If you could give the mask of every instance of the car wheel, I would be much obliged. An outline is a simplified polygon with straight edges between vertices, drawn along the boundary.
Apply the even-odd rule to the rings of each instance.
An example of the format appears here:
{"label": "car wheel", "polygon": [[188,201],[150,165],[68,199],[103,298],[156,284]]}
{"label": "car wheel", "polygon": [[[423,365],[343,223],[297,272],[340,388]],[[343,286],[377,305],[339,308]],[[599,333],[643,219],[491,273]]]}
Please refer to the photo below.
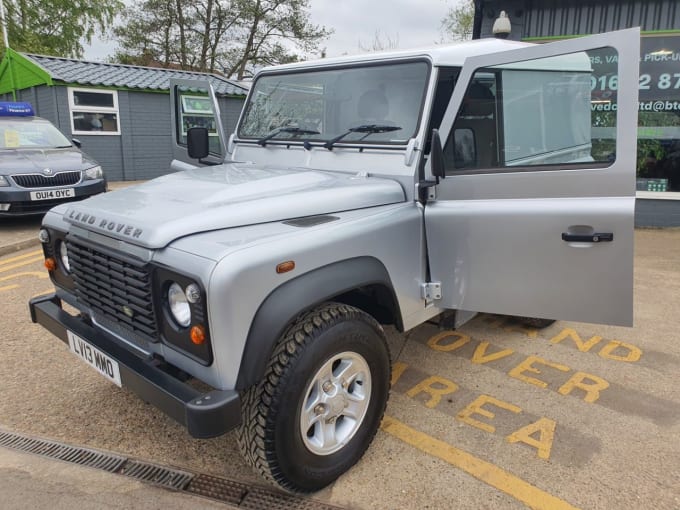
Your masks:
{"label": "car wheel", "polygon": [[269,480],[290,491],[309,492],[319,490],[335,480],[359,460],[375,436],[384,412],[389,394],[391,367],[388,349],[383,329],[371,316],[351,306],[335,303],[328,303],[300,316],[286,331],[275,348],[262,381],[247,391],[244,398],[242,424],[238,431],[239,446],[247,462]]}
{"label": "car wheel", "polygon": [[516,317],[524,325],[538,329],[542,329],[547,327],[553,324],[556,320],[548,319],[537,318],[523,317]]}

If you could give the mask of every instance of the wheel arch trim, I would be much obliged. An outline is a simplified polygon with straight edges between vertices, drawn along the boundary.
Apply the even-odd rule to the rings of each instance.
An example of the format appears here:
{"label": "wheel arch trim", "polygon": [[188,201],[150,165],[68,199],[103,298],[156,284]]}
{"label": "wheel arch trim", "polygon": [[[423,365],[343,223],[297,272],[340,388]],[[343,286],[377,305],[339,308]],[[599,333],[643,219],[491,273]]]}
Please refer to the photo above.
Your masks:
{"label": "wheel arch trim", "polygon": [[[258,382],[264,373],[269,359],[276,343],[286,328],[299,314],[335,297],[359,287],[377,284],[385,287],[391,292],[394,303],[398,303],[389,274],[382,262],[373,257],[357,257],[332,263],[305,273],[276,287],[265,299],[259,307],[249,329],[240,365],[236,388],[242,390]],[[399,307],[397,305],[397,320],[401,322]]]}

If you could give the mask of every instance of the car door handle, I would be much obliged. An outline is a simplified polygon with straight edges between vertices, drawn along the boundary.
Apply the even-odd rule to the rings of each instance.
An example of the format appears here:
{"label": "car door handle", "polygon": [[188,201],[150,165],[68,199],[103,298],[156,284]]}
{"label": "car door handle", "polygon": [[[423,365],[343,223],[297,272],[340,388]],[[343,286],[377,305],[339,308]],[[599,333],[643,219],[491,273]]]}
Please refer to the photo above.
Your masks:
{"label": "car door handle", "polygon": [[603,233],[581,234],[571,234],[563,231],[562,236],[562,240],[566,242],[583,242],[592,243],[605,242],[609,242],[613,241],[613,233]]}

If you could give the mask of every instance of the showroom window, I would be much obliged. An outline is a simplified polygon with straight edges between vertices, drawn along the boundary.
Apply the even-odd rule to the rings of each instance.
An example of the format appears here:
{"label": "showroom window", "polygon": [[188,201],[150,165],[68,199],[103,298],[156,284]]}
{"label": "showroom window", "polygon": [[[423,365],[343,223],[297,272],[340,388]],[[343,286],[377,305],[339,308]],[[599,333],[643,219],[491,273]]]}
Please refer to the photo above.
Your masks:
{"label": "showroom window", "polygon": [[68,94],[72,133],[88,135],[119,135],[120,133],[117,90],[82,89],[78,88],[68,88]]}
{"label": "showroom window", "polygon": [[[678,66],[680,59],[680,36],[663,34],[644,36],[641,40],[641,50],[639,84],[637,160],[637,191],[680,192],[680,74]],[[591,84],[593,119],[593,129],[603,146],[609,138],[613,144],[615,128],[606,122],[597,123],[595,119],[605,120],[613,113],[606,111],[608,99],[615,96],[618,83],[616,66],[617,62],[611,57],[591,54],[591,62],[593,69]]]}

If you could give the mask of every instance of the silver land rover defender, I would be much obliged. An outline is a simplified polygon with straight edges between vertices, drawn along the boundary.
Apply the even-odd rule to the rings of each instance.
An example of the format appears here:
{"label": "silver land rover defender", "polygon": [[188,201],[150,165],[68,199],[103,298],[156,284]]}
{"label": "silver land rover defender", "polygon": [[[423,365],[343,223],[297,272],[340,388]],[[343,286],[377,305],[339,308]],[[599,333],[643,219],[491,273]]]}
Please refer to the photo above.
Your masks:
{"label": "silver land rover defender", "polygon": [[[291,491],[314,491],[329,484],[359,460],[379,428],[390,390],[391,362],[382,325],[406,331],[440,315],[444,326],[457,327],[480,311],[542,319],[533,324],[558,319],[631,325],[639,30],[633,29],[541,45],[489,39],[427,49],[337,58],[267,68],[257,74],[235,132],[225,140],[217,103],[207,84],[171,83],[176,172],[135,187],[56,207],[46,214],[40,236],[56,293],[30,301],[31,317],[68,345],[71,351],[115,384],[128,388],[181,423],[193,437],[210,438],[238,428],[238,441],[247,462],[268,479]],[[604,63],[605,80],[593,72],[594,63]],[[62,309],[62,301],[79,310],[76,316]]]}

